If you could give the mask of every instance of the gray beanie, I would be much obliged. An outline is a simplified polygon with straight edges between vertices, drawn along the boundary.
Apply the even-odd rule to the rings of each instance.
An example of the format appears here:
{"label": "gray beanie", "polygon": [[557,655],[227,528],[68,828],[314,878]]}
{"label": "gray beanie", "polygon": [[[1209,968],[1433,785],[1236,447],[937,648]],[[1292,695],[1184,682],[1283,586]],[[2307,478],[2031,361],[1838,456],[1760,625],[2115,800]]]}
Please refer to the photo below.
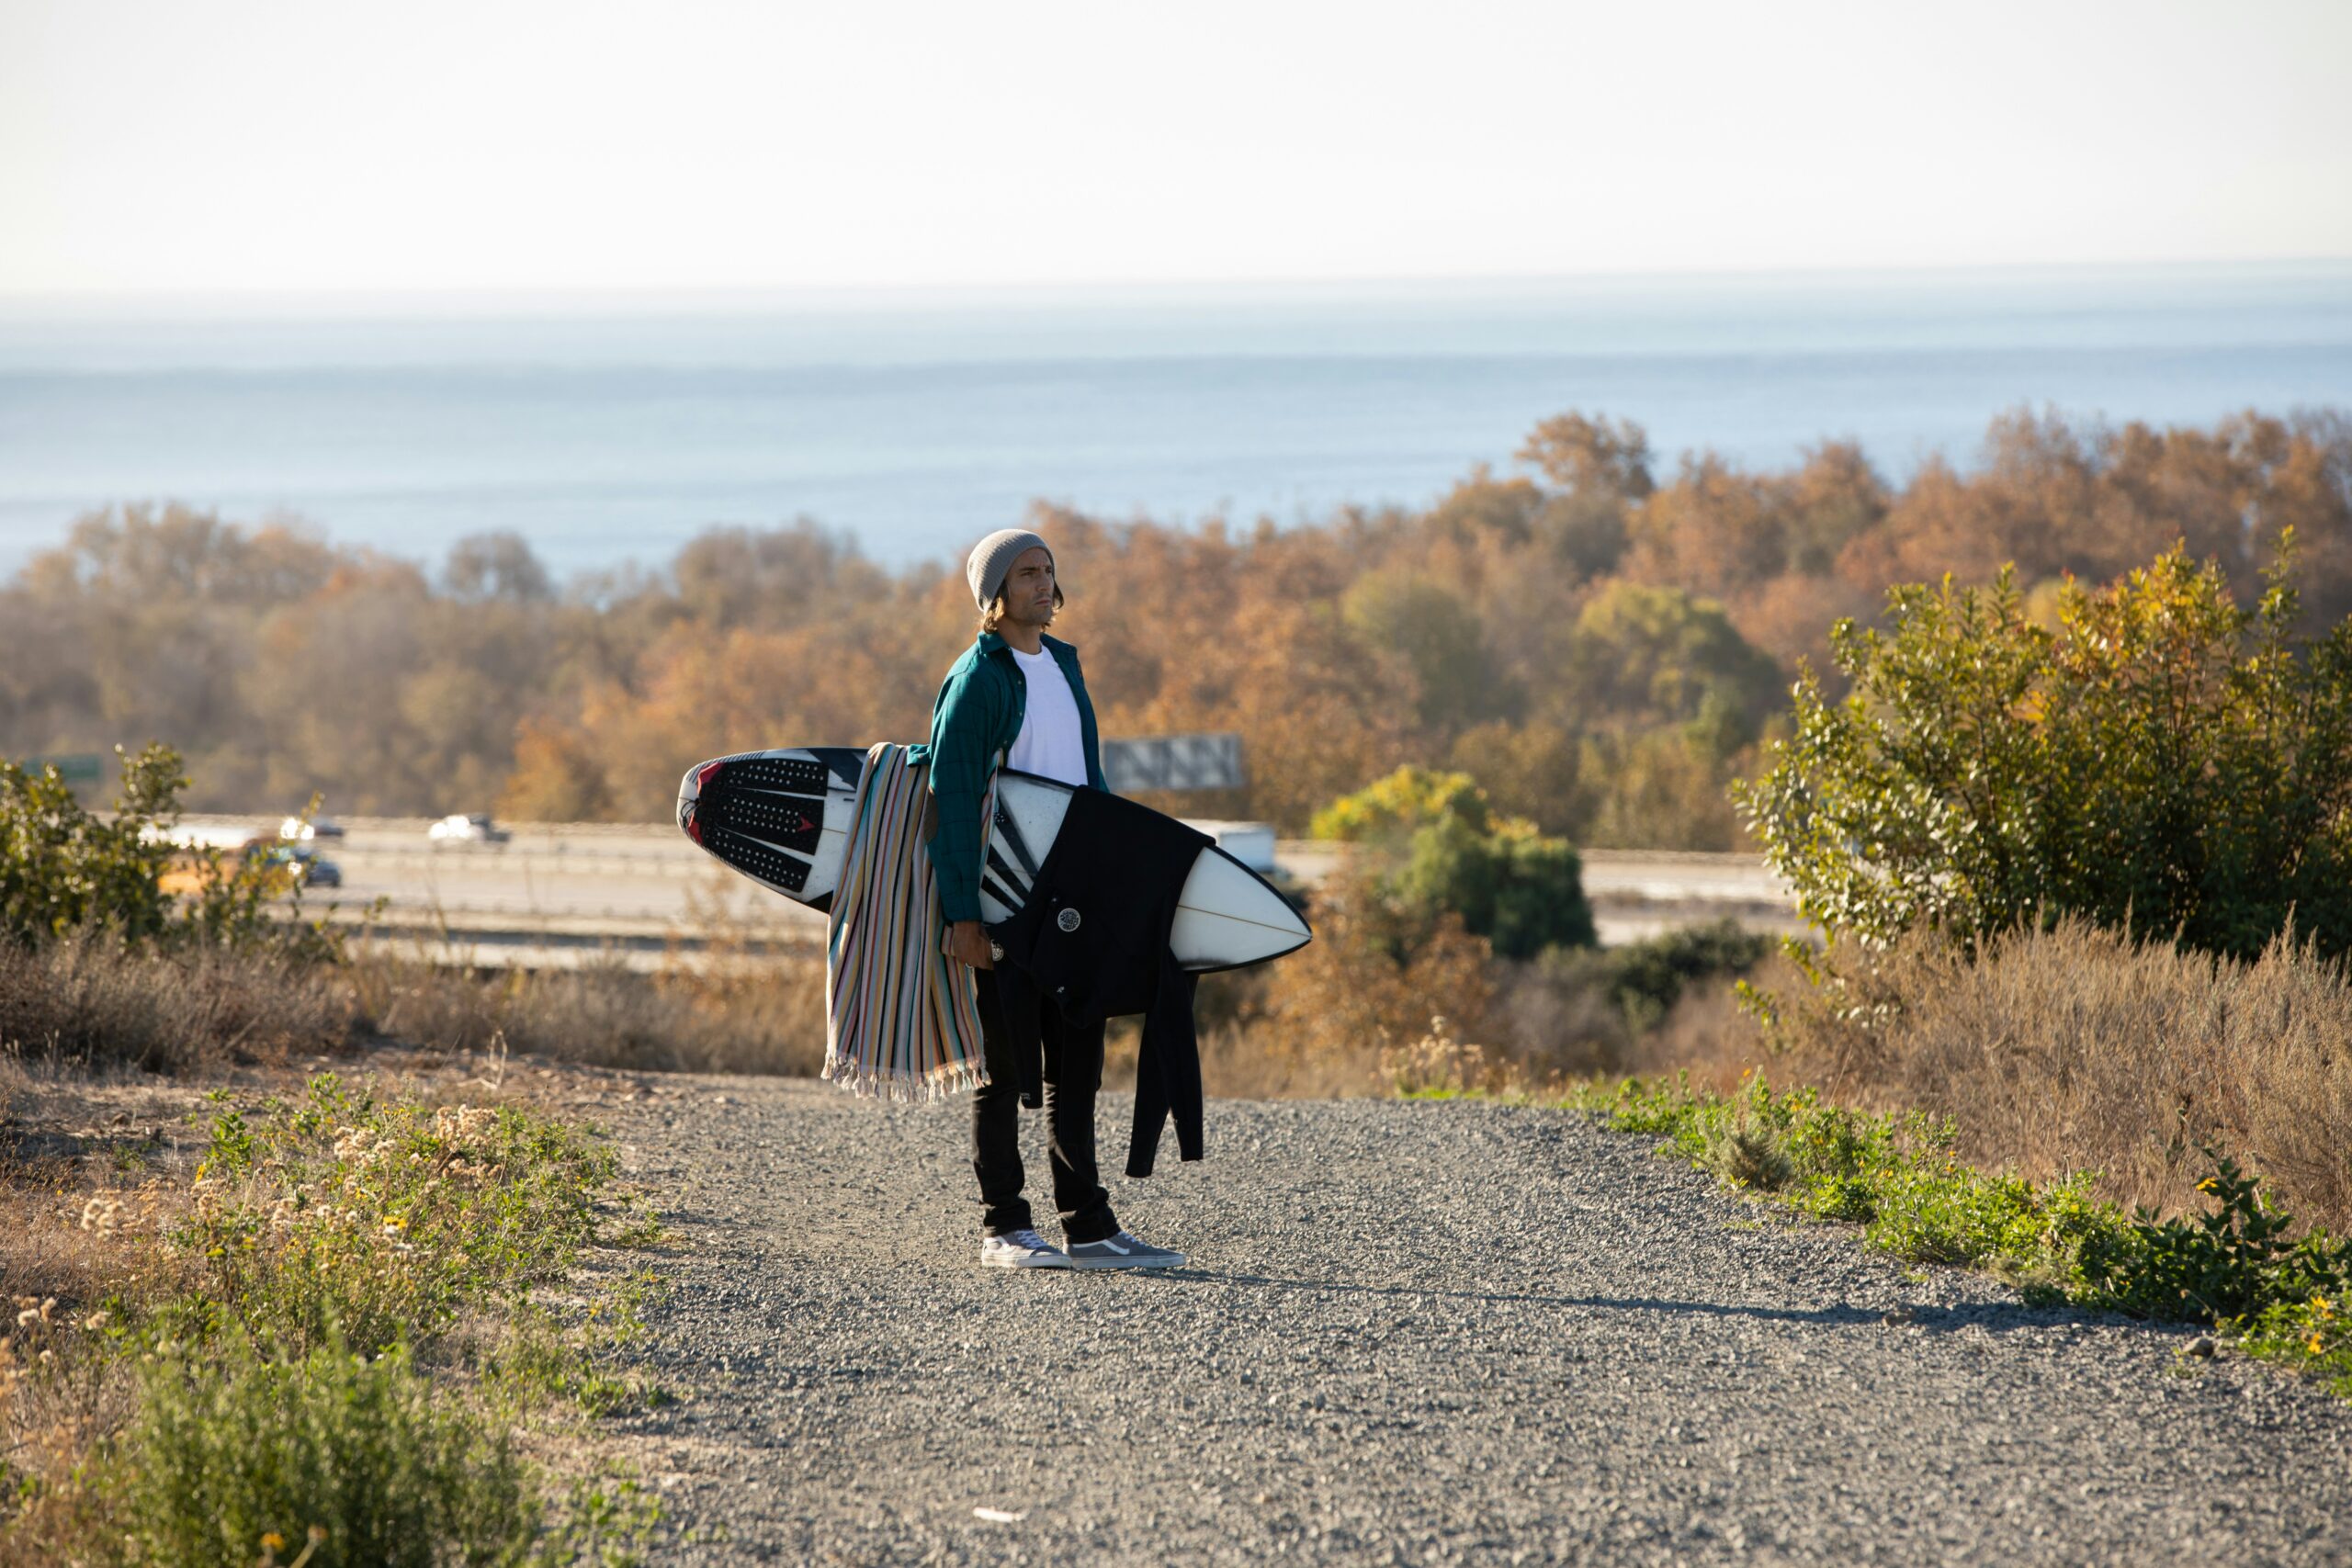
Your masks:
{"label": "gray beanie", "polygon": [[967,558],[967,575],[978,609],[985,613],[1001,592],[1005,579],[1015,561],[1030,547],[1046,547],[1050,559],[1052,552],[1046,540],[1034,532],[1019,529],[1003,529],[990,535],[978,544]]}

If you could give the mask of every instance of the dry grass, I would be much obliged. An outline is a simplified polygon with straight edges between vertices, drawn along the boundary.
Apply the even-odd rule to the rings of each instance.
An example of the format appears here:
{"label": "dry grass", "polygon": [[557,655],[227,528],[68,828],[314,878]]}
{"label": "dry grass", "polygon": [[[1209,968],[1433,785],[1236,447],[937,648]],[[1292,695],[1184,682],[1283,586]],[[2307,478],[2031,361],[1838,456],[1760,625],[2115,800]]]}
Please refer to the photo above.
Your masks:
{"label": "dry grass", "polygon": [[2199,1145],[2211,1144],[2258,1171],[2287,1210],[2339,1234],[2352,1227],[2352,974],[2287,937],[2249,963],[2141,943],[2071,920],[2052,931],[2019,933],[1990,942],[1977,962],[1921,941],[1886,953],[1842,991],[1815,996],[1791,976],[1764,981],[1786,1010],[1770,1052],[1753,1026],[1718,1000],[1687,1010],[1645,1052],[1645,1068],[1694,1065],[1719,1085],[1761,1065],[1776,1081],[1816,1084],[1834,1098],[1880,1110],[1923,1107],[1953,1116],[1969,1157],[2046,1179],[2074,1168],[2099,1169],[2106,1196],[2177,1213],[2203,1208],[2193,1189],[2207,1168]]}
{"label": "dry grass", "polygon": [[[1316,942],[1275,964],[1202,979],[1195,1006],[1204,1089],[1211,1095],[1236,1098],[1332,1098],[1395,1093],[1396,1062],[1435,1032],[1482,1039],[1494,995],[1495,967],[1484,941],[1468,935],[1451,917],[1419,942],[1408,962],[1400,965],[1388,954],[1376,922],[1358,919],[1349,884],[1328,884],[1315,911]],[[1132,1077],[1132,1046],[1114,1032],[1106,1079],[1118,1084]]]}
{"label": "dry grass", "polygon": [[277,1062],[340,1046],[350,1034],[352,1001],[332,972],[281,954],[198,947],[133,948],[104,933],[90,932],[32,950],[0,943],[0,1050],[26,1058],[160,1072],[238,1062]]}
{"label": "dry grass", "polygon": [[636,1069],[813,1075],[825,1049],[822,964],[806,955],[693,968],[681,959],[649,976],[610,963],[566,971],[486,971],[369,956],[337,965],[309,964],[279,953],[193,947],[139,949],[94,934],[29,950],[0,944],[0,1058],[99,1073],[123,1070],[175,1076],[210,1074],[233,1066],[274,1066],[341,1052],[364,1036],[450,1052],[503,1048],[573,1062]]}
{"label": "dry grass", "polygon": [[482,1050],[500,1041],[515,1053],[638,1070],[813,1075],[822,1064],[825,1043],[823,964],[814,957],[786,954],[756,964],[734,964],[698,970],[677,963],[649,976],[613,964],[549,971],[481,971],[390,958],[355,961],[344,973],[362,1021],[382,1036],[444,1051]]}

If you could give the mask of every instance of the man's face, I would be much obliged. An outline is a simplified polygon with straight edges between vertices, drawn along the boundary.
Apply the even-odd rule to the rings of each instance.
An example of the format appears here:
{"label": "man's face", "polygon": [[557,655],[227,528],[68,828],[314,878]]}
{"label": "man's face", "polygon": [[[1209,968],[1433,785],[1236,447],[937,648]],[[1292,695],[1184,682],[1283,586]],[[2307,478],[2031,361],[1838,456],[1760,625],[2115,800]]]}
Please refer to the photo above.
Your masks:
{"label": "man's face", "polygon": [[1001,590],[1005,607],[1003,620],[1010,623],[1041,628],[1050,625],[1054,616],[1055,570],[1050,553],[1041,547],[1031,547],[1017,558],[1008,573]]}

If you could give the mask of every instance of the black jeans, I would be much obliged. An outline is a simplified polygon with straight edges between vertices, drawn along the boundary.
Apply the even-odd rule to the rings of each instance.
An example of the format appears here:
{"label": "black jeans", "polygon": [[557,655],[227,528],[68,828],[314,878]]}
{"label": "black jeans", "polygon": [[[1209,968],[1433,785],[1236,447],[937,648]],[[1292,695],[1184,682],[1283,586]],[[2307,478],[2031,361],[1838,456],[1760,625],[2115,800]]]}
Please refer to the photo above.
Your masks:
{"label": "black jeans", "polygon": [[[1101,1022],[1081,1030],[1066,1023],[1051,998],[1040,998],[1036,1010],[1043,1034],[1044,1106],[1048,1121],[1048,1149],[1055,1204],[1070,1244],[1100,1240],[1117,1234],[1119,1228],[1100,1179],[1095,1151],[1094,1110],[1103,1064],[1104,1031]],[[1010,1040],[999,987],[1029,984],[1018,971],[977,971],[978,1000],[990,1082],[974,1093],[972,1134],[973,1165],[983,1207],[982,1234],[990,1235],[1034,1227],[1031,1207],[1023,1194],[1024,1174],[1018,1136],[1020,1078],[1014,1049],[1037,1050],[1039,1042]]]}

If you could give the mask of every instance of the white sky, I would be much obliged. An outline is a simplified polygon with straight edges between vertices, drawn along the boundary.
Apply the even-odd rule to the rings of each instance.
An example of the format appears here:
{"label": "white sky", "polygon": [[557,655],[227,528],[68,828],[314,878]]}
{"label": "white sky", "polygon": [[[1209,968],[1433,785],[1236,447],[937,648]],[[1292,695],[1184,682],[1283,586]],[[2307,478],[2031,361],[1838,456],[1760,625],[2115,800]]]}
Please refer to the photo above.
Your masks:
{"label": "white sky", "polygon": [[1946,0],[1366,4],[960,1],[940,4],[543,0],[0,0],[0,294],[876,288],[2137,262],[2352,255],[2352,10],[2348,0]]}

